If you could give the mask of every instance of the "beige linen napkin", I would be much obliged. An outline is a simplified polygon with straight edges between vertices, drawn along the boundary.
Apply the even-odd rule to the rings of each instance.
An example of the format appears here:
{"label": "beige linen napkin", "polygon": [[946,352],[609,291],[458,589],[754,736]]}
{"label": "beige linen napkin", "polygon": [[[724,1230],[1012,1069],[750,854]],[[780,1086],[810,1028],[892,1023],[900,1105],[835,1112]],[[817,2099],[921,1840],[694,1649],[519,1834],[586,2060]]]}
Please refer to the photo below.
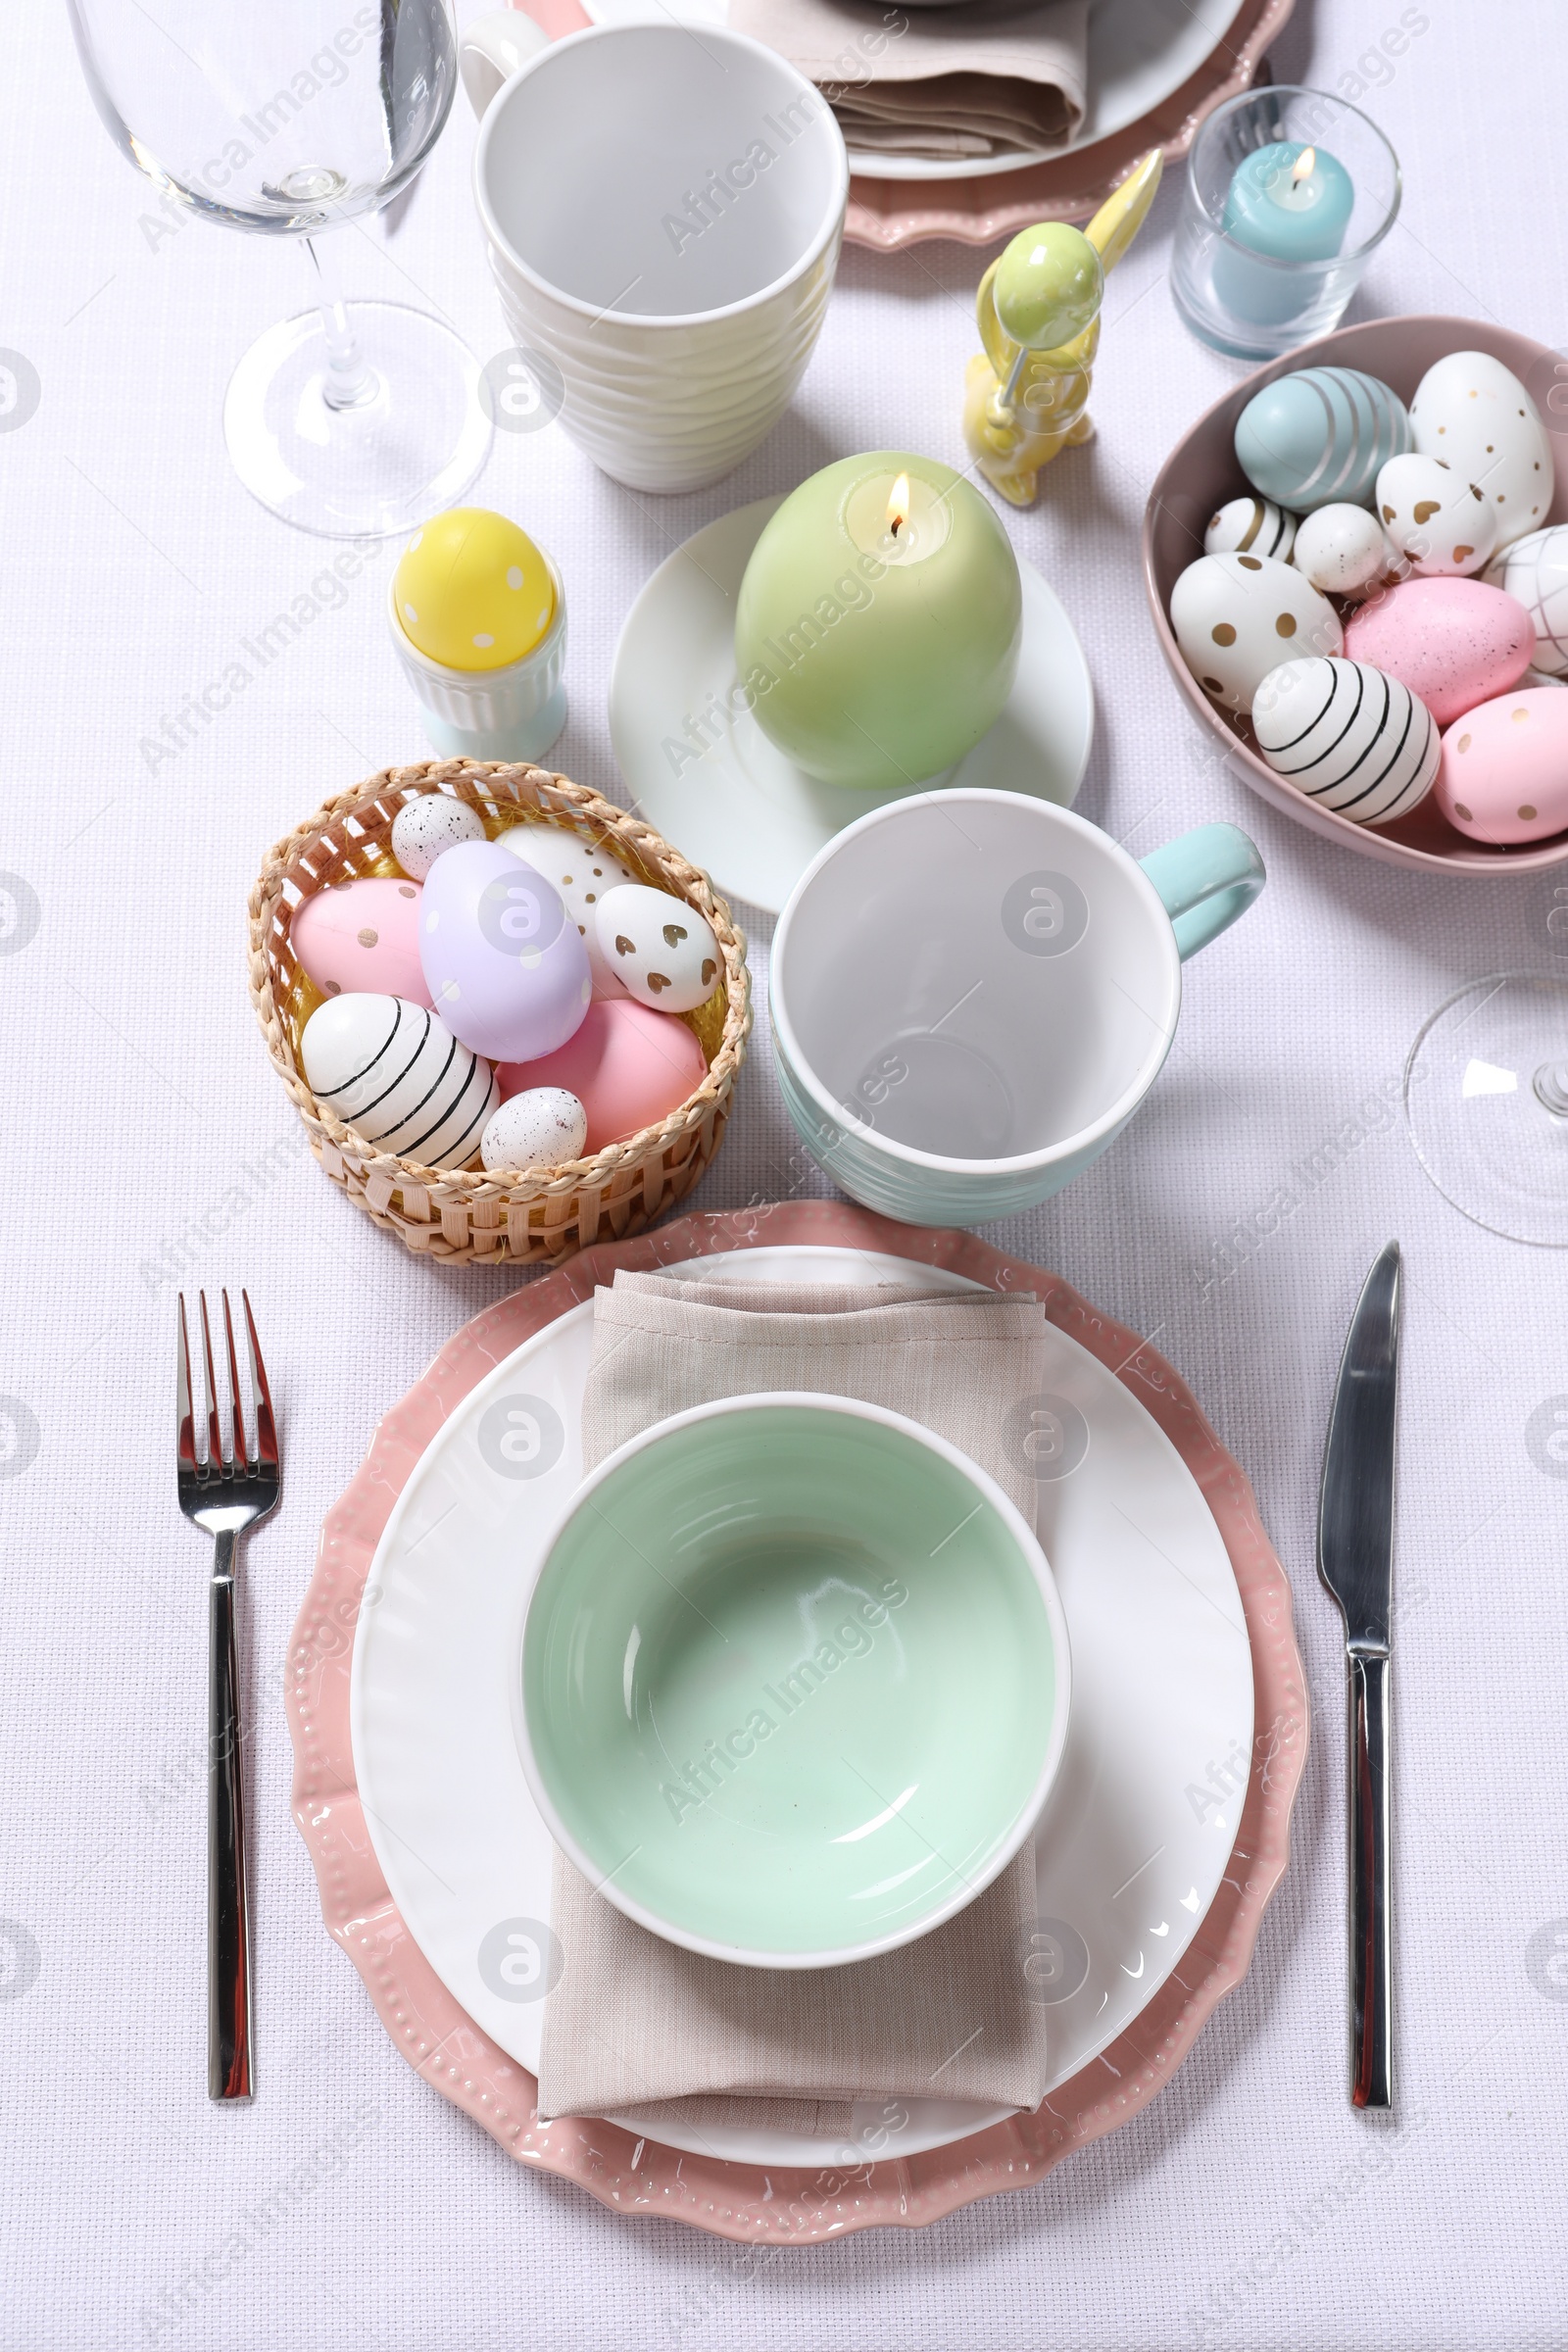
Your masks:
{"label": "beige linen napkin", "polygon": [[1085,112],[1089,0],[969,0],[969,4],[903,9],[874,0],[730,0],[729,24],[780,52],[827,96],[851,147],[941,160],[1059,147],[1077,130]]}
{"label": "beige linen napkin", "polygon": [[[976,1900],[923,1939],[868,1961],[829,1970],[766,1972],[713,1960],[669,1943],[627,1919],[557,1854],[553,1913],[564,1968],[546,2005],[539,2089],[541,2114],[601,2114],[611,2109],[848,2135],[853,2101],[929,2096],[1036,2107],[1045,2087],[1045,2011],[1025,1998],[1019,1940],[1035,1912],[1033,1848],[1030,1844]],[[1033,1484],[1009,1431],[1010,1407],[1044,1388],[1044,1312],[1033,1299],[936,1295],[899,1287],[804,1289],[621,1273],[595,1297],[594,1351],[582,1407],[585,1473],[637,1432],[673,1413],[725,1396],[787,1389],[852,1396],[908,1415],[965,1450],[1033,1520]]]}

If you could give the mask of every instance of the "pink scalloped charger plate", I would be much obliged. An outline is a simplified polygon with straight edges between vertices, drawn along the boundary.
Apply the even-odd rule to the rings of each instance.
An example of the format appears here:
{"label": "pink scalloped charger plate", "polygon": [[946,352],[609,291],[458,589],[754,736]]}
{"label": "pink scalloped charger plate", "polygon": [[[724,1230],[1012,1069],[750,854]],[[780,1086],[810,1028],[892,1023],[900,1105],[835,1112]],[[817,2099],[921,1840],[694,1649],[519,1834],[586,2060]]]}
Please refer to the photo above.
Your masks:
{"label": "pink scalloped charger plate", "polygon": [[[295,1756],[293,1812],[316,1868],[326,1926],[359,1969],[388,2034],[414,2069],[522,2163],[576,2181],[613,2211],[678,2220],[732,2240],[807,2244],[875,2226],[921,2227],[978,2199],[1040,2180],[1070,2153],[1136,2116],[1173,2075],[1220,1999],[1248,1971],[1264,1912],[1288,1863],[1290,1816],[1306,1759],[1309,1714],[1287,1577],[1266,1537],[1248,1482],[1170,1365],[1133,1332],[1102,1316],[1067,1285],[962,1233],[898,1226],[841,1202],[806,1201],[730,1214],[686,1216],[652,1236],[589,1248],[563,1269],[511,1293],[463,1328],[379,1427],[366,1462],[324,1522],[317,1565],[292,1634],[287,1700]],[[521,1344],[625,1268],[648,1269],[764,1245],[853,1247],[943,1268],[1000,1292],[1032,1289],[1054,1324],[1112,1370],[1176,1446],[1213,1514],[1238,1583],[1252,1651],[1255,1708],[1250,1782],[1228,1873],[1184,1959],[1132,2027],[1042,2105],[947,2147],[849,2169],[763,2170],[676,2152],[601,2120],[539,2119],[534,2078],[487,2038],[436,1977],[396,1909],[368,1834],[350,1740],[350,1686],[355,1625],[375,1549],[407,1478],[455,1406]]]}

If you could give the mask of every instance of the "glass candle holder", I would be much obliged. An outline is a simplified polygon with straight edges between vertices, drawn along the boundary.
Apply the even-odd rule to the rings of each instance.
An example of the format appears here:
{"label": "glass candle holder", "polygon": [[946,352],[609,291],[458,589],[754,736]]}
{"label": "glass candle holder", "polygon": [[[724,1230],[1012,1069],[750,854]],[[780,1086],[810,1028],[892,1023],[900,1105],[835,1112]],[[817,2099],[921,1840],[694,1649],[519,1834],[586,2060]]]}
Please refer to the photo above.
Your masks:
{"label": "glass candle holder", "polygon": [[1275,357],[1337,326],[1373,253],[1395,222],[1402,191],[1397,158],[1380,129],[1356,108],[1327,92],[1282,84],[1244,93],[1217,109],[1202,125],[1192,149],[1171,265],[1172,293],[1178,310],[1198,338],[1218,351],[1254,361]]}

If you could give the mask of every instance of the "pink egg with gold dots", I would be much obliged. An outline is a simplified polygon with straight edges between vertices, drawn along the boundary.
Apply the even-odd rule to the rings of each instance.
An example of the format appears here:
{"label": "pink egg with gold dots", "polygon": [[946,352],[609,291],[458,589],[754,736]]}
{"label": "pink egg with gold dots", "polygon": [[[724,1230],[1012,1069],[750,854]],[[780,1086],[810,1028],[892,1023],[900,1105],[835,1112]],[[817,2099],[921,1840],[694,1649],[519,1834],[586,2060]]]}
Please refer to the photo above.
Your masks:
{"label": "pink egg with gold dots", "polygon": [[1433,798],[1453,827],[1474,839],[1498,845],[1537,842],[1568,829],[1568,696],[1548,689],[1529,689],[1502,695],[1467,711],[1446,730]]}
{"label": "pink egg with gold dots", "polygon": [[313,894],[294,909],[290,923],[290,941],[302,968],[322,995],[370,994],[389,996],[428,1009],[433,1002],[422,969],[419,947],[420,887],[411,881],[362,877]]}

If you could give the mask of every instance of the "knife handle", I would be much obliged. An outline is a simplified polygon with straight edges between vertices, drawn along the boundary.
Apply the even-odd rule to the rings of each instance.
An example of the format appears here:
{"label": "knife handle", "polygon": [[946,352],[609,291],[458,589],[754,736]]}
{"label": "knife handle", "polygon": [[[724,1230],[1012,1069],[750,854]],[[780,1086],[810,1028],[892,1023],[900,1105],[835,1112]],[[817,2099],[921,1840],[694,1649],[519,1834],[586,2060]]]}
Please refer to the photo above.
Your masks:
{"label": "knife handle", "polygon": [[1349,1967],[1351,2060],[1350,2099],[1356,2108],[1390,2109],[1393,2104],[1393,1958],[1391,1816],[1390,1660],[1388,1654],[1352,1651],[1348,1657],[1350,1713],[1348,1754],[1349,1915]]}

